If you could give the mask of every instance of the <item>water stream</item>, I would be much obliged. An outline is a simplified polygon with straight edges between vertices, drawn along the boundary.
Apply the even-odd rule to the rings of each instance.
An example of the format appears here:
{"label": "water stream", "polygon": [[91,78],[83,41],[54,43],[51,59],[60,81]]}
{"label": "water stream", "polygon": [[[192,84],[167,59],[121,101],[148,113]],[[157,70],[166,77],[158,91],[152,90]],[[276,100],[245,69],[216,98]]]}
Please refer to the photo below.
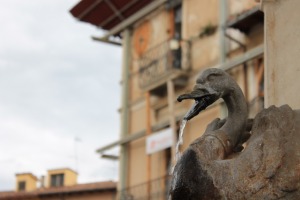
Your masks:
{"label": "water stream", "polygon": [[183,119],[180,126],[179,136],[178,141],[176,147],[176,151],[175,149],[176,153],[175,160],[177,162],[181,156],[180,147],[183,143],[183,139],[184,129],[186,125],[187,121],[188,120]]}

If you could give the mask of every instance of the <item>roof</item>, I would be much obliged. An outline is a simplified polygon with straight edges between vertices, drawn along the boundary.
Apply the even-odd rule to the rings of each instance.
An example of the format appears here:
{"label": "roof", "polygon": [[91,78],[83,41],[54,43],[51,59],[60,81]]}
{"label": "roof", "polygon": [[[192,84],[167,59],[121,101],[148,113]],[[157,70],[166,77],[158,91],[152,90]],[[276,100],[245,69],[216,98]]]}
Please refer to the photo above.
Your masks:
{"label": "roof", "polygon": [[48,173],[50,172],[63,171],[71,171],[76,174],[78,174],[78,173],[70,168],[56,168],[54,169],[50,169],[49,168]]}
{"label": "roof", "polygon": [[39,196],[43,195],[49,195],[58,194],[69,193],[67,194],[74,193],[88,192],[97,191],[103,191],[112,190],[112,191],[116,190],[116,182],[110,181],[106,181],[108,182],[100,182],[83,184],[79,184],[72,186],[59,187],[45,188],[40,189],[36,192],[38,192]]}
{"label": "roof", "polygon": [[20,173],[14,174],[18,177],[19,176],[27,175],[34,179],[34,180],[38,180],[38,178],[34,175],[32,173],[26,172],[24,173]]}
{"label": "roof", "polygon": [[57,187],[49,188],[43,188],[30,192],[16,192],[12,191],[0,192],[0,200],[14,199],[18,199],[22,197],[30,198],[32,197],[43,196],[60,194],[75,194],[89,192],[113,191],[116,191],[116,182],[111,181],[108,181],[104,182],[99,182],[83,184],[79,184],[72,186]]}
{"label": "roof", "polygon": [[80,21],[87,22],[106,30],[110,30],[111,29],[135,13],[143,8],[150,3],[155,0],[82,0],[70,10],[71,14]]}
{"label": "roof", "polygon": [[21,191],[23,192],[6,191],[7,192],[0,192],[0,199],[3,200],[17,199],[26,198],[33,198],[37,196],[36,193],[32,192],[25,192]]}

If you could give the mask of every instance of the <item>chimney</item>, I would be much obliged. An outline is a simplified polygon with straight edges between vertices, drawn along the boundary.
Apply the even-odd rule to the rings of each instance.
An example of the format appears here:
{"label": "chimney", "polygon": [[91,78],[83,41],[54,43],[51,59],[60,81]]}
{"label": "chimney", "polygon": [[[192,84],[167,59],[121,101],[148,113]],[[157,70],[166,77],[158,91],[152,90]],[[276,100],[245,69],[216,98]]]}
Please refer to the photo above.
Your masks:
{"label": "chimney", "polygon": [[41,175],[43,176],[41,176],[39,182],[40,180],[40,188],[45,188],[45,176]]}

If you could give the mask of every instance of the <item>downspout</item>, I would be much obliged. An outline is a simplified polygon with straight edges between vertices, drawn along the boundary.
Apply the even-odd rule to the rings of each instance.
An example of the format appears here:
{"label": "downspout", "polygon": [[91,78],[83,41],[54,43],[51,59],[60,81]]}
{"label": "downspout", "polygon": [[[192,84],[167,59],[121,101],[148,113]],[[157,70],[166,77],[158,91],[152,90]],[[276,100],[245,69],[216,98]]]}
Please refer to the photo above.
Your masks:
{"label": "downspout", "polygon": [[[220,35],[219,39],[220,45],[220,64],[221,66],[224,62],[225,63],[227,55],[227,51],[226,32],[226,25],[228,13],[228,5],[227,0],[219,0],[219,27]],[[226,104],[221,104],[220,113],[221,111],[221,117],[223,117],[227,116],[227,107],[224,105]]]}
{"label": "downspout", "polygon": [[227,45],[225,40],[226,30],[226,24],[228,13],[228,7],[227,0],[219,0],[219,21],[220,39],[220,64],[224,63],[226,60],[227,49]]}
{"label": "downspout", "polygon": [[[121,123],[121,138],[123,138],[127,136],[129,131],[129,102],[128,104],[129,96],[129,74],[131,57],[130,54],[131,50],[130,46],[131,36],[131,32],[128,28],[124,30],[123,43],[123,54],[122,75],[122,102]],[[123,191],[127,186],[128,162],[128,151],[127,144],[122,144],[120,147],[119,178],[119,185],[118,190]]]}

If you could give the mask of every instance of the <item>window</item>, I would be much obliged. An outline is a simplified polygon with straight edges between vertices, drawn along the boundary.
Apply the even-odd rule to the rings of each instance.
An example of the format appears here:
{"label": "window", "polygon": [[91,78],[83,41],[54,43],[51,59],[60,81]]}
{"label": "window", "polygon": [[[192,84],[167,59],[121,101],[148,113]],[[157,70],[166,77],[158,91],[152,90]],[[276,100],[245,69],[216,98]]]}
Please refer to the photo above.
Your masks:
{"label": "window", "polygon": [[25,191],[26,187],[26,182],[24,181],[19,181],[18,184],[18,191]]}
{"label": "window", "polygon": [[63,186],[64,184],[64,174],[54,174],[56,175],[51,175],[51,187],[56,187]]}

